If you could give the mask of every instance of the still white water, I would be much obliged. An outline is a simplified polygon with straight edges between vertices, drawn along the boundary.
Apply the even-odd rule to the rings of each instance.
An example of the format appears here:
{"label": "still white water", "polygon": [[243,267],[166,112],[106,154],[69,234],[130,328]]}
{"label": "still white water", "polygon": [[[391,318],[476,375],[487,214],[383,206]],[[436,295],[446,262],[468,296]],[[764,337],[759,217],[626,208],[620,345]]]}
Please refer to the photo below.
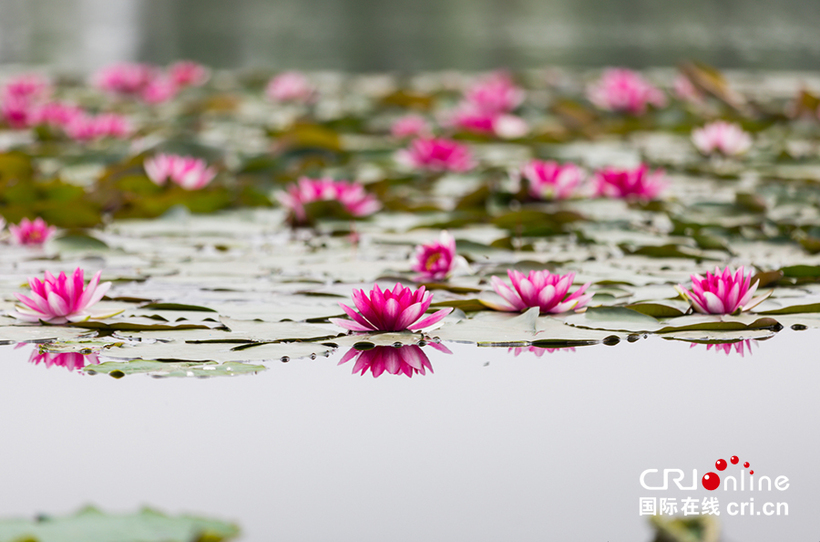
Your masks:
{"label": "still white water", "polygon": [[[27,363],[33,345],[0,347],[0,488],[0,509],[5,517],[69,513],[89,503],[111,511],[131,511],[145,504],[170,513],[191,512],[238,521],[248,542],[276,540],[399,541],[650,541],[651,533],[639,510],[640,496],[719,497],[723,511],[729,501],[788,502],[789,517],[730,517],[721,512],[724,540],[736,542],[767,540],[816,541],[820,472],[816,459],[820,370],[815,357],[818,332],[785,330],[769,340],[756,343],[744,357],[654,337],[615,346],[591,346],[537,356],[449,343],[452,356],[425,348],[435,372],[422,377],[351,375],[352,363],[336,366],[342,351],[331,357],[271,364],[264,373],[231,378],[157,379],[139,375],[116,379]],[[758,476],[788,476],[791,486],[784,492],[745,494],[717,491],[655,493],[640,488],[639,476],[647,468],[678,468],[703,474],[733,454],[750,463]]]}

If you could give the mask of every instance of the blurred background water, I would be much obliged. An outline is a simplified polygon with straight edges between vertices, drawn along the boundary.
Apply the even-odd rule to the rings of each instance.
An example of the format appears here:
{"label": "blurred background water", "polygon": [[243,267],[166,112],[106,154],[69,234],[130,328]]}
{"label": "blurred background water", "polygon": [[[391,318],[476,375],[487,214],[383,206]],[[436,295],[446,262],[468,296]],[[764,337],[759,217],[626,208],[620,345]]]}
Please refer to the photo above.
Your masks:
{"label": "blurred background water", "polygon": [[184,57],[222,68],[325,69],[353,71],[456,69],[528,68],[546,65],[581,66],[623,65],[637,68],[670,64],[693,58],[724,68],[796,69],[810,70],[820,66],[820,8],[816,0],[692,0],[685,2],[638,0],[323,0],[249,0],[229,2],[222,0],[0,0],[0,63],[44,64],[71,71],[89,71],[115,60],[136,60],[164,63]]}

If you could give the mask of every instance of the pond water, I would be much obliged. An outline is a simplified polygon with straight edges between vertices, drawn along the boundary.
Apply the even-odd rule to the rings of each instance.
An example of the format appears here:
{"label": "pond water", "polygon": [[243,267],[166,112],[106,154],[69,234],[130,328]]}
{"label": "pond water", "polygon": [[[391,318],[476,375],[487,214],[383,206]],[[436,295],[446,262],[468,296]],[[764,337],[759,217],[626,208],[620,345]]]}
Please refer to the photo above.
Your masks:
{"label": "pond water", "polygon": [[[815,540],[820,470],[814,465],[820,419],[816,390],[820,370],[813,355],[819,332],[784,330],[769,339],[745,344],[744,353],[652,337],[611,347],[601,345],[537,354],[445,342],[452,355],[424,346],[434,372],[423,375],[353,375],[351,362],[338,366],[344,348],[327,357],[269,363],[267,372],[230,378],[192,379],[131,375],[120,379],[28,363],[34,345],[0,346],[0,408],[3,431],[1,479],[0,507],[7,516],[69,513],[90,502],[108,510],[130,511],[144,504],[170,512],[196,512],[239,522],[246,542],[277,540],[375,540],[418,541],[572,540],[647,541],[652,537],[646,518],[639,516],[638,500],[651,494],[639,485],[640,472],[650,468],[711,469],[714,460],[736,454],[763,475],[790,477],[788,490],[758,493],[756,501],[788,502],[789,517],[720,517],[725,540]],[[748,494],[733,494],[734,500],[745,501]],[[721,504],[730,497],[719,489]]]}
{"label": "pond water", "polygon": [[816,69],[820,56],[817,39],[818,11],[812,0],[783,0],[776,2],[740,0],[640,3],[624,0],[539,0],[447,2],[428,0],[289,0],[273,2],[249,0],[237,4],[214,0],[172,0],[156,2],[137,0],[13,0],[0,4],[0,63],[42,63],[85,72],[117,60],[140,60],[164,63],[177,58],[190,58],[224,68],[259,67],[348,70],[491,69],[501,66],[520,68],[547,64],[600,66],[610,64],[641,66],[671,65],[692,57],[724,67],[749,67],[773,69]]}
{"label": "pond water", "polygon": [[[91,502],[109,511],[132,511],[142,503],[172,514],[187,511],[239,522],[247,540],[545,540],[648,540],[653,535],[642,506],[717,497],[727,540],[811,540],[820,471],[814,467],[817,368],[812,359],[820,327],[820,169],[819,80],[812,74],[722,73],[695,63],[650,72],[553,70],[482,74],[448,72],[375,75],[223,72],[185,63],[171,66],[114,66],[99,72],[90,86],[79,79],[20,76],[7,81],[0,144],[0,257],[0,403],[3,415],[0,482],[3,516],[63,515]],[[757,494],[759,512],[771,501],[789,514],[746,516],[747,493],[707,490],[717,475],[725,486],[737,479],[773,480],[782,487]],[[693,474],[692,487],[657,492],[657,469]],[[686,511],[665,509],[658,522]]]}

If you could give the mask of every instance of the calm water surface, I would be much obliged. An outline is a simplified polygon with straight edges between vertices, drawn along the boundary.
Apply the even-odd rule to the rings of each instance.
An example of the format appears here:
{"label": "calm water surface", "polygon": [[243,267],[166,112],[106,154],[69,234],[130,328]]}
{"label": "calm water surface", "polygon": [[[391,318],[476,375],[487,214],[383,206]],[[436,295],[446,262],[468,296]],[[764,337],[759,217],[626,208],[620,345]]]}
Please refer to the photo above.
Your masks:
{"label": "calm water surface", "polygon": [[659,338],[536,355],[450,344],[452,356],[425,347],[435,373],[409,378],[385,374],[378,378],[351,374],[352,362],[337,366],[340,356],[271,364],[268,372],[232,378],[188,379],[92,376],[27,363],[32,347],[0,347],[0,406],[3,441],[0,456],[0,508],[5,516],[69,513],[90,502],[108,510],[128,511],[145,504],[170,512],[193,512],[235,520],[243,527],[246,542],[278,540],[397,541],[650,541],[650,532],[638,511],[638,498],[651,495],[638,484],[641,471],[650,468],[710,469],[716,459],[737,455],[751,462],[758,475],[789,476],[789,490],[764,495],[789,504],[789,517],[721,517],[725,540],[733,542],[770,540],[817,541],[820,471],[817,463],[820,366],[816,361],[817,332],[784,330],[771,340],[759,342],[744,357]]}
{"label": "calm water surface", "polygon": [[640,67],[676,64],[683,59],[694,58],[723,67],[814,70],[820,63],[820,42],[817,38],[820,15],[816,0],[691,0],[687,2],[652,2],[632,0],[322,0],[245,0],[234,2],[214,0],[3,0],[0,4],[0,63],[42,63],[73,70],[90,70],[116,60],[142,60],[163,63],[186,57],[223,68],[259,67],[365,71],[383,70],[527,68],[548,64],[585,66],[620,65]]}

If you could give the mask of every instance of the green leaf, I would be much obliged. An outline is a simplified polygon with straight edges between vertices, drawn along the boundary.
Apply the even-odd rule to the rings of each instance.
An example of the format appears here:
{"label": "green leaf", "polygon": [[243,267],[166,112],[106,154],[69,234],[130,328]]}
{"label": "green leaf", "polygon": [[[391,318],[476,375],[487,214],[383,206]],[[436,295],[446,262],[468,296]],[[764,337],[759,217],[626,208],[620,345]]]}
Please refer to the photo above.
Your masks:
{"label": "green leaf", "polygon": [[811,304],[805,304],[793,305],[777,309],[761,311],[756,314],[765,315],[782,315],[789,314],[812,313],[820,312],[820,303],[813,303]]}
{"label": "green leaf", "polygon": [[103,241],[93,236],[83,232],[77,232],[64,235],[53,240],[52,242],[58,250],[71,251],[101,251],[108,250],[108,245]]}
{"label": "green leaf", "polygon": [[478,299],[466,299],[464,300],[450,300],[432,303],[431,303],[430,308],[434,308],[451,307],[459,309],[465,312],[471,312],[487,310],[490,308],[487,306]]}
{"label": "green leaf", "polygon": [[161,323],[146,317],[134,317],[132,318],[114,318],[107,320],[89,320],[67,324],[65,324],[70,326],[88,329],[115,330],[128,331],[151,330],[173,330],[196,329],[210,329],[223,326],[218,322],[198,322],[194,323],[189,321]]}
{"label": "green leaf", "polygon": [[594,329],[602,329],[610,331],[635,332],[650,332],[655,331],[663,327],[659,321],[651,316],[626,307],[590,307],[583,313],[572,315],[565,320],[567,324],[579,327]]}
{"label": "green leaf", "polygon": [[718,522],[713,515],[701,515],[690,517],[677,517],[658,515],[653,515],[649,520],[656,533],[655,542],[718,542],[720,538],[720,530]]}
{"label": "green leaf", "polygon": [[[678,319],[672,319],[666,323],[676,322],[679,325],[668,325],[657,330],[656,333],[661,334],[685,331],[738,331],[754,329],[776,329],[781,327],[777,320],[770,318],[757,318],[748,323],[744,322],[755,317],[749,315],[744,318],[727,316],[682,317]],[[705,319],[706,321],[695,322],[687,324],[683,321],[691,321],[697,318]]]}
{"label": "green leaf", "polygon": [[192,305],[173,303],[150,303],[139,307],[140,309],[155,310],[183,311],[206,312],[218,312],[213,309],[196,305]]}
{"label": "green leaf", "polygon": [[800,265],[785,266],[781,269],[783,276],[791,278],[807,278],[816,279],[820,278],[820,266]]}
{"label": "green leaf", "polygon": [[635,304],[626,305],[626,308],[633,310],[654,318],[670,318],[682,316],[686,313],[675,307],[658,303],[637,303]]}
{"label": "green leaf", "polygon": [[116,378],[129,375],[140,374],[146,374],[159,377],[201,377],[224,376],[236,376],[246,374],[254,374],[268,369],[263,365],[257,365],[240,362],[225,362],[220,364],[213,362],[183,362],[179,361],[167,362],[140,359],[126,362],[106,362],[96,365],[87,365],[83,370],[89,374],[107,374]]}
{"label": "green leaf", "polygon": [[239,535],[239,529],[236,525],[222,521],[186,515],[170,516],[148,509],[132,514],[107,514],[92,508],[87,508],[72,516],[40,518],[36,520],[14,519],[0,520],[0,542],[19,542],[25,540],[40,542],[186,542],[200,541],[217,542],[232,540]]}

